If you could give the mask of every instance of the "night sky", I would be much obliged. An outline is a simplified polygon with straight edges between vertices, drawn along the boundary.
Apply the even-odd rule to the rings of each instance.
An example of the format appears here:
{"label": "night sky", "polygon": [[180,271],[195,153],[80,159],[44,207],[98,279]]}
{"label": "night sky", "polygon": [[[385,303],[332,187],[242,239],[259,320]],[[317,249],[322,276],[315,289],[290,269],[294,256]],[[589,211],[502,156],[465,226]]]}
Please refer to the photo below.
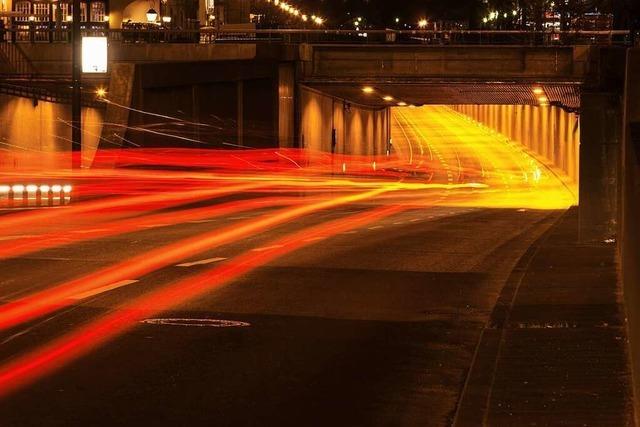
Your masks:
{"label": "night sky", "polygon": [[[477,0],[452,0],[446,1],[438,0],[305,0],[300,0],[299,4],[304,5],[306,10],[318,13],[329,18],[333,22],[339,24],[349,19],[350,16],[361,16],[367,20],[370,25],[392,25],[396,17],[400,18],[401,22],[414,24],[422,17],[447,20],[466,20],[475,15],[474,8],[480,6],[481,2]],[[346,14],[351,11],[351,15]]]}

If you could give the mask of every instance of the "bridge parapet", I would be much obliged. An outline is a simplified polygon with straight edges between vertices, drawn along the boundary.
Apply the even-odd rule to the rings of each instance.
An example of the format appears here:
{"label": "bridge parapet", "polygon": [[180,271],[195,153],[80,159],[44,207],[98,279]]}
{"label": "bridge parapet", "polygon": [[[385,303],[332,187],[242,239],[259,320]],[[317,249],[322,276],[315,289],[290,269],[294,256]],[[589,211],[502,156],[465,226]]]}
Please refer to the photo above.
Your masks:
{"label": "bridge parapet", "polygon": [[548,47],[526,46],[441,46],[419,45],[320,45],[302,44],[300,48],[300,57],[302,61],[303,79],[307,81],[334,81],[360,79],[368,79],[372,81],[382,81],[402,79],[426,79],[449,80],[462,79],[492,81],[583,81],[589,77],[591,71],[593,46],[552,46]]}

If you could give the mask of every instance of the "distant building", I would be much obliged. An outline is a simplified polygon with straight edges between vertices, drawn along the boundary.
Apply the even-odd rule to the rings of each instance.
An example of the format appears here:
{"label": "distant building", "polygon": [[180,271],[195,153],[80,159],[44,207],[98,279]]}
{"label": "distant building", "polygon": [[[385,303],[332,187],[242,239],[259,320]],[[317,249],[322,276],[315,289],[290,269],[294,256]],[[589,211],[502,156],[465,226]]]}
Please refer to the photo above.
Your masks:
{"label": "distant building", "polygon": [[[154,24],[183,29],[209,25],[237,24],[249,22],[250,8],[250,0],[81,0],[81,20],[86,26],[120,28],[124,25],[145,25]],[[0,12],[15,25],[27,27],[45,23],[66,27],[72,19],[72,2],[68,0],[3,0]],[[156,12],[155,18],[151,23],[149,18],[155,16],[148,12]]]}

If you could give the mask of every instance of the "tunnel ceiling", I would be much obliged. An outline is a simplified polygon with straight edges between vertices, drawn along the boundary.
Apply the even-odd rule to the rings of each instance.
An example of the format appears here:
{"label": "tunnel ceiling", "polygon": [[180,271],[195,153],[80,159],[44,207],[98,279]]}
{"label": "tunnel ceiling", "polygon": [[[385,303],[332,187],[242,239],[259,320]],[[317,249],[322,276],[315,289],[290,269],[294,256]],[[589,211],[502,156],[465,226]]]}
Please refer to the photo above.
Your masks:
{"label": "tunnel ceiling", "polygon": [[[388,83],[337,83],[323,82],[321,83],[306,83],[308,87],[335,97],[341,98],[351,102],[380,108],[401,102],[410,105],[435,104],[506,104],[539,105],[539,97],[545,95],[551,105],[557,105],[570,111],[577,111],[580,106],[580,85],[575,83],[550,84],[546,83],[537,84],[507,83],[402,83],[398,82]],[[369,87],[374,91],[367,93],[363,92],[364,87]],[[385,100],[384,97],[392,97],[394,100]]]}

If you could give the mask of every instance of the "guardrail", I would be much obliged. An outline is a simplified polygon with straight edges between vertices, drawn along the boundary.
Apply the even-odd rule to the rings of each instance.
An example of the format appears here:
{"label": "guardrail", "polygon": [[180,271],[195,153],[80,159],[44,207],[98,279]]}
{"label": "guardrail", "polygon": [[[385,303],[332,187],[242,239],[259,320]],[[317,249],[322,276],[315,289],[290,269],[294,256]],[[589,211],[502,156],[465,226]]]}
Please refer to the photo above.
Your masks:
{"label": "guardrail", "polygon": [[[209,26],[194,30],[147,26],[140,28],[106,29],[102,23],[83,24],[83,35],[107,35],[112,42],[133,43],[284,43],[288,44],[305,43],[394,44],[455,45],[591,45],[629,45],[634,43],[632,34],[626,30],[592,31],[558,31],[476,30],[361,30],[303,29],[254,29],[218,30]],[[25,22],[0,31],[0,42],[65,43],[70,41],[70,29],[67,24],[59,25],[49,22]]]}

